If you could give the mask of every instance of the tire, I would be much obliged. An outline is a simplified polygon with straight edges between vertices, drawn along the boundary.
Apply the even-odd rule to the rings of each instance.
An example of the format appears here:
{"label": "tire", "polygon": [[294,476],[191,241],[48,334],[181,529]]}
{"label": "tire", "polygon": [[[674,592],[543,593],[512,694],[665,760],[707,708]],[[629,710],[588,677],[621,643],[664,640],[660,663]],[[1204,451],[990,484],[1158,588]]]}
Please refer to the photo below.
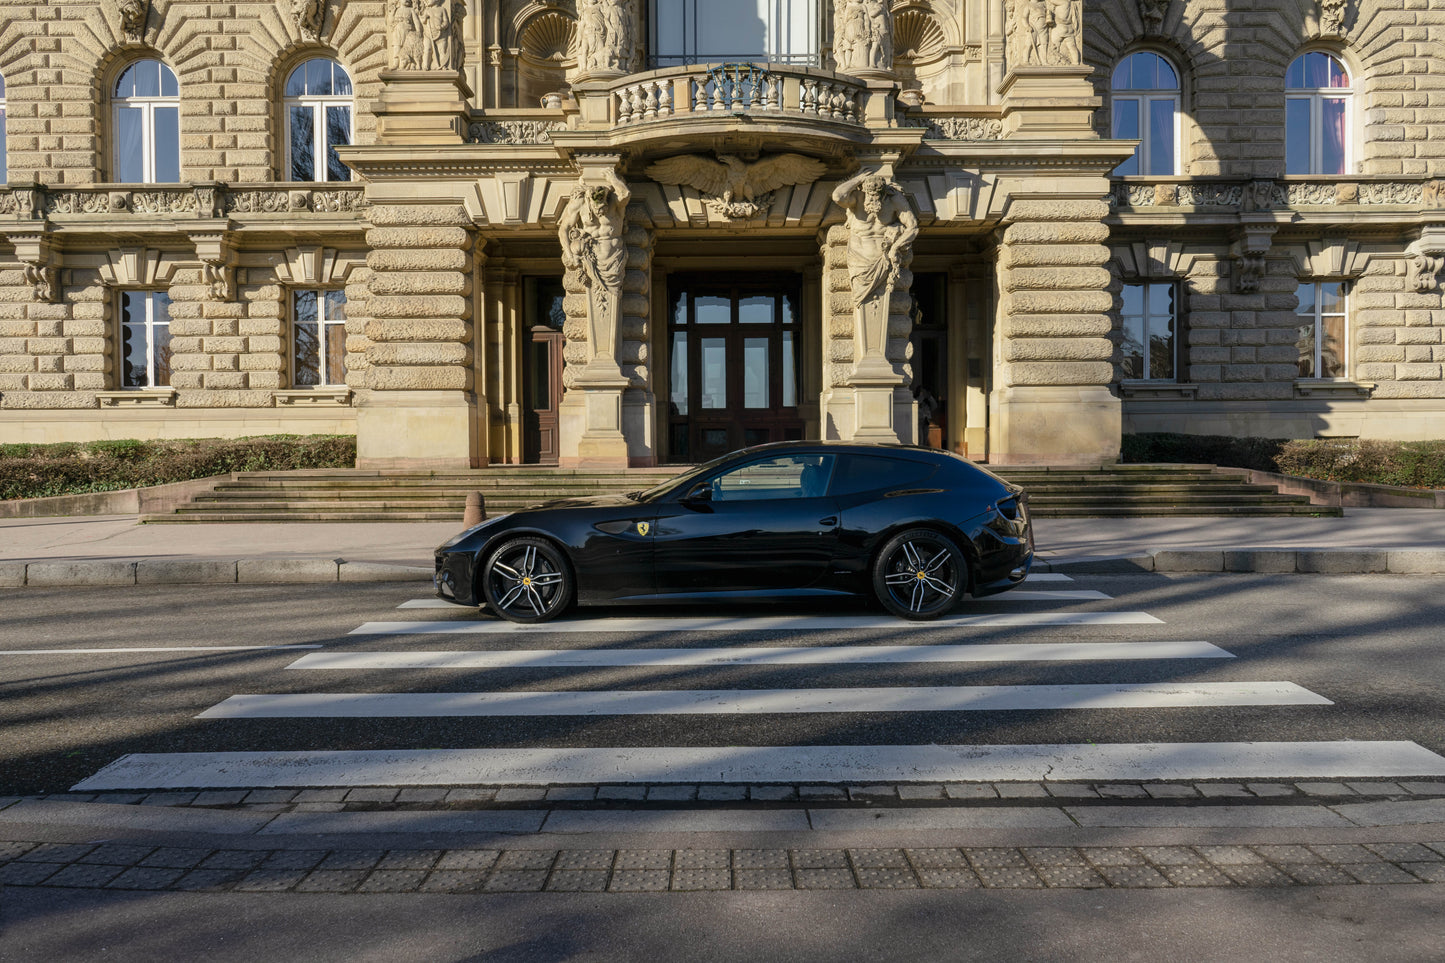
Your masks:
{"label": "tire", "polygon": [[492,552],[482,570],[481,589],[488,608],[502,618],[516,623],[533,624],[551,620],[568,608],[572,601],[575,589],[574,580],[566,558],[554,544],[542,538],[522,537],[507,541]]}
{"label": "tire", "polygon": [[876,557],[872,569],[874,591],[880,603],[891,613],[901,618],[916,621],[936,619],[953,609],[965,593],[968,583],[968,566],[964,555],[952,540],[936,531],[925,529],[912,529],[897,534],[886,543]]}

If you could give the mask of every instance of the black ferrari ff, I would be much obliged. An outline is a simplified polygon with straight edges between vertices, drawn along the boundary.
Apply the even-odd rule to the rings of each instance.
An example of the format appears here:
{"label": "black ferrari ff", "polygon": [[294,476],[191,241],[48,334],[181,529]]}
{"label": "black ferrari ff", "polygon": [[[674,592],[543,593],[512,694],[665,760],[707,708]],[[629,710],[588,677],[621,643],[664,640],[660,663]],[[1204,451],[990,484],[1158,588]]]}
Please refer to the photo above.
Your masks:
{"label": "black ferrari ff", "polygon": [[696,467],[654,488],[618,495],[562,499],[487,519],[441,545],[435,552],[435,584],[439,597],[461,604],[483,605],[507,621],[534,623],[552,619],[575,604],[784,599],[873,594],[888,611],[908,620],[934,619],[950,611],[966,593],[976,597],[1004,591],[1023,581],[1032,562],[1033,540],[1025,491],[953,453],[913,447],[822,442],[782,442],[744,449]]}

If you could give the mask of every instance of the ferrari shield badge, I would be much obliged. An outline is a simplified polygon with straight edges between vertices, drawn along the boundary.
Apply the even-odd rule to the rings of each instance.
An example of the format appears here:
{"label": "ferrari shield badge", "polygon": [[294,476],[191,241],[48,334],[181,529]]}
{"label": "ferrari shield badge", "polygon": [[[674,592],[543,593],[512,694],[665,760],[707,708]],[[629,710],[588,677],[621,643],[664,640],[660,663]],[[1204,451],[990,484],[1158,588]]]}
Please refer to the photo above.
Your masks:
{"label": "ferrari shield badge", "polygon": [[637,532],[640,536],[646,536],[650,530],[650,524],[645,521],[639,521],[636,526]]}

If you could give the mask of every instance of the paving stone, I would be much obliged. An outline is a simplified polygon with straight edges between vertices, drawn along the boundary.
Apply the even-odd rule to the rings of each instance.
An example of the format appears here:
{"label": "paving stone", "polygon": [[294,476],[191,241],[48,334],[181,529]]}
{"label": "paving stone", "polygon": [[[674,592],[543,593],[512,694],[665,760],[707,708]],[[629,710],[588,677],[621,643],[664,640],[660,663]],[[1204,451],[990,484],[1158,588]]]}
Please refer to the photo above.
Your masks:
{"label": "paving stone", "polygon": [[834,786],[814,785],[812,786],[800,786],[798,790],[800,798],[807,800],[847,800],[848,794],[844,787]]}
{"label": "paving stone", "polygon": [[998,793],[992,784],[982,783],[949,783],[944,786],[947,797],[953,799],[993,799],[998,798]]}
{"label": "paving stone", "polygon": [[434,867],[434,871],[461,870],[488,870],[498,861],[499,852],[495,850],[448,850],[442,856]]}
{"label": "paving stone", "polygon": [[64,867],[44,880],[44,885],[55,887],[74,887],[91,888],[103,886],[109,882],[124,871],[123,867],[106,865],[84,864],[75,863]]}
{"label": "paving stone", "polygon": [[420,886],[426,875],[425,871],[415,870],[378,870],[371,873],[357,888],[357,892],[413,892]]}
{"label": "paving stone", "polygon": [[1252,795],[1243,785],[1230,783],[1196,783],[1195,787],[1204,798],[1222,798],[1251,797]]}
{"label": "paving stone", "polygon": [[154,851],[140,862],[140,866],[189,869],[198,865],[213,851],[205,849],[197,849],[162,847]]}
{"label": "paving stone", "polygon": [[1422,795],[1445,795],[1445,783],[1433,782],[1406,782],[1400,784],[1401,788],[1408,793]]}
{"label": "paving stone", "polygon": [[1162,799],[1187,798],[1198,798],[1198,793],[1192,785],[1170,784],[1149,784],[1144,787],[1146,792],[1151,798]]}
{"label": "paving stone", "polygon": [[319,788],[302,790],[296,793],[293,802],[300,803],[336,803],[344,801],[349,790],[342,788]]}
{"label": "paving stone", "polygon": [[1230,886],[1233,881],[1216,867],[1206,865],[1176,866],[1166,866],[1161,869],[1162,874],[1172,885],[1184,887],[1211,886]]}
{"label": "paving stone", "polygon": [[754,786],[749,788],[749,795],[753,800],[764,801],[792,801],[799,798],[796,789],[791,786]]}
{"label": "paving stone", "polygon": [[539,787],[504,787],[497,790],[494,799],[498,803],[532,802],[545,800],[546,789]]}
{"label": "paving stone", "polygon": [[865,889],[906,889],[919,888],[919,882],[910,868],[880,867],[858,867],[856,871],[859,884]]}
{"label": "paving stone", "polygon": [[79,860],[95,848],[94,844],[47,844],[38,845],[15,858],[21,861],[37,861],[63,863],[73,862]]}
{"label": "paving stone", "polygon": [[327,813],[342,812],[346,810],[346,804],[333,802],[309,802],[305,803],[296,803],[289,807],[293,812],[323,812]]}
{"label": "paving stone", "polygon": [[845,868],[831,867],[819,867],[817,868],[800,868],[795,871],[798,888],[808,890],[853,889],[858,885],[851,871]]}
{"label": "paving stone", "polygon": [[244,801],[248,804],[269,804],[290,803],[296,794],[296,790],[282,789],[263,789],[250,791],[246,796]]}
{"label": "paving stone", "polygon": [[1048,791],[1042,783],[996,783],[995,788],[1000,798],[1042,798],[1050,796]]}
{"label": "paving stone", "polygon": [[1107,882],[1099,872],[1087,866],[1038,866],[1035,871],[1049,888],[1100,888],[1106,886]]}
{"label": "paving stone", "polygon": [[498,871],[529,870],[547,870],[551,868],[558,854],[556,850],[538,849],[505,850],[497,860],[494,869]]}
{"label": "paving stone", "polygon": [[1211,864],[1222,866],[1251,865],[1262,865],[1265,861],[1259,854],[1244,846],[1222,845],[1201,845],[1195,847]]}
{"label": "paving stone", "polygon": [[365,879],[367,871],[359,869],[317,869],[306,875],[295,887],[296,892],[325,892],[340,893],[353,891]]}
{"label": "paving stone", "polygon": [[984,884],[972,870],[959,868],[919,868],[918,873],[921,884],[927,888],[949,888],[953,889],[972,888],[979,888]]}
{"label": "paving stone", "polygon": [[545,794],[546,801],[591,801],[595,799],[597,794],[597,786],[566,786],[548,788]]}
{"label": "paving stone", "polygon": [[1438,853],[1445,855],[1445,842],[1430,842],[1424,844],[1429,848]]}
{"label": "paving stone", "polygon": [[26,842],[10,842],[0,841],[0,861],[6,861],[15,859],[34,848],[35,844]]}
{"label": "paving stone", "polygon": [[1387,781],[1385,782],[1350,782],[1346,784],[1353,792],[1365,795],[1402,795],[1406,792],[1403,787],[1396,783]]}
{"label": "paving stone", "polygon": [[1287,864],[1280,868],[1301,885],[1354,885],[1357,881],[1340,868],[1320,864]]}
{"label": "paving stone", "polygon": [[184,874],[185,870],[156,867],[132,867],[125,870],[108,884],[108,888],[144,890],[162,890],[167,889]]}
{"label": "paving stone", "polygon": [[1337,864],[1382,862],[1381,857],[1358,844],[1311,844],[1307,847],[1330,863]]}
{"label": "paving stone", "polygon": [[448,790],[444,787],[412,787],[401,789],[396,798],[396,803],[435,803],[445,801]]}
{"label": "paving stone", "polygon": [[377,871],[409,870],[428,870],[433,867],[441,856],[441,850],[390,850],[376,865]]}
{"label": "paving stone", "polygon": [[250,850],[215,850],[198,867],[202,869],[213,870],[249,870],[258,867],[268,854],[266,851]]}
{"label": "paving stone", "polygon": [[1277,887],[1298,885],[1294,879],[1272,866],[1265,864],[1226,864],[1218,867],[1237,883],[1241,885],[1256,887]]}
{"label": "paving stone", "polygon": [[673,865],[676,870],[730,869],[731,852],[726,849],[683,849],[675,851]]}
{"label": "paving stone", "polygon": [[850,798],[860,800],[897,799],[897,787],[890,785],[868,785],[866,786],[847,786]]}
{"label": "paving stone", "polygon": [[1122,888],[1151,888],[1169,886],[1169,880],[1152,867],[1125,865],[1123,866],[1100,866],[1097,870],[1111,886]]}
{"label": "paving stone", "polygon": [[1097,785],[1097,791],[1102,798],[1146,798],[1148,794],[1141,785],[1120,784]]}
{"label": "paving stone", "polygon": [[733,851],[733,867],[738,870],[785,869],[789,868],[789,854],[787,850],[777,849],[741,849]]}
{"label": "paving stone", "polygon": [[963,850],[969,861],[976,867],[988,867],[992,868],[1005,867],[1028,868],[1028,862],[1017,849],[998,847],[987,847],[973,848],[969,847]]}
{"label": "paving stone", "polygon": [[261,865],[262,870],[310,870],[316,868],[329,853],[325,850],[281,850],[270,853]]}
{"label": "paving stone", "polygon": [[617,892],[658,892],[668,890],[670,885],[670,872],[666,869],[621,869],[613,871],[607,890]]}
{"label": "paving stone", "polygon": [[367,787],[354,789],[347,792],[344,801],[348,803],[383,803],[388,804],[394,802],[399,790],[392,788]]}
{"label": "paving stone", "polygon": [[1045,884],[1031,868],[978,866],[974,869],[986,888],[1043,888]]}
{"label": "paving stone", "polygon": [[105,793],[95,795],[94,801],[111,805],[136,805],[141,803],[146,795],[142,793]]}
{"label": "paving stone", "polygon": [[278,892],[289,891],[307,877],[309,870],[303,869],[279,869],[262,868],[252,871],[235,884],[236,891],[265,892]]}
{"label": "paving stone", "polygon": [[1107,867],[1111,868],[1148,865],[1145,859],[1140,853],[1123,847],[1088,847],[1080,850],[1089,864],[1097,868]]}
{"label": "paving stone", "polygon": [[945,798],[944,787],[940,784],[923,784],[921,785],[900,785],[897,790],[900,800],[929,800]]}
{"label": "paving stone", "polygon": [[1366,848],[1385,859],[1397,862],[1406,861],[1437,861],[1443,858],[1439,853],[1425,846],[1415,843],[1371,843],[1364,844]]}
{"label": "paving stone", "polygon": [[246,871],[237,869],[195,869],[188,872],[173,885],[175,889],[183,891],[218,891],[227,890],[246,875]]}
{"label": "paving stone", "polygon": [[697,797],[698,787],[693,785],[673,785],[671,786],[652,786],[647,788],[646,799],[650,801],[654,800],[661,801],[691,801]]}
{"label": "paving stone", "polygon": [[1343,783],[1335,782],[1300,782],[1295,784],[1295,788],[1306,795],[1315,796],[1347,796],[1356,794]]}
{"label": "paving stone", "polygon": [[847,850],[855,866],[860,869],[867,868],[905,868],[909,865],[902,849],[878,849],[864,848]]}
{"label": "paving stone", "polygon": [[605,785],[598,787],[596,798],[600,800],[627,800],[631,801],[642,800],[646,798],[647,787],[635,785]]}
{"label": "paving stone", "polygon": [[605,871],[593,870],[559,870],[553,872],[547,880],[545,887],[547,891],[564,892],[601,892],[607,889],[609,873]]}
{"label": "paving stone", "polygon": [[318,867],[318,871],[364,871],[374,869],[382,858],[385,852],[378,850],[338,850],[330,853]]}
{"label": "paving stone", "polygon": [[1296,791],[1292,785],[1269,783],[1246,783],[1248,789],[1258,797],[1279,797],[1296,795]]}
{"label": "paving stone", "polygon": [[1416,883],[1420,881],[1417,877],[1390,863],[1381,862],[1372,864],[1346,864],[1341,868],[1363,883],[1379,884]]}
{"label": "paving stone", "polygon": [[459,871],[441,870],[431,872],[418,889],[422,892],[441,892],[446,893],[473,892],[479,890],[485,882],[487,873],[477,871]]}
{"label": "paving stone", "polygon": [[849,865],[846,850],[799,849],[792,851],[793,864],[798,869],[848,869]]}
{"label": "paving stone", "polygon": [[154,847],[148,846],[136,846],[113,844],[105,844],[96,847],[77,861],[82,863],[132,866],[141,861],[153,851]]}
{"label": "paving stone", "polygon": [[462,804],[494,801],[497,794],[497,789],[489,787],[461,787],[448,790],[445,799],[448,804]]}
{"label": "paving stone", "polygon": [[617,850],[614,871],[629,870],[667,870],[671,868],[672,858],[672,850],[660,849],[656,850]]}
{"label": "paving stone", "polygon": [[249,803],[244,805],[244,809],[249,812],[270,813],[277,813],[290,811],[292,808],[291,804],[285,803]]}
{"label": "paving stone", "polygon": [[549,874],[543,870],[495,870],[487,878],[483,886],[483,891],[498,892],[536,892],[542,889]]}
{"label": "paving stone", "polygon": [[1056,798],[1099,798],[1099,793],[1092,785],[1073,783],[1044,783],[1045,788],[1050,795]]}
{"label": "paving stone", "polygon": [[64,868],[66,864],[55,862],[16,861],[0,865],[0,885],[16,885],[21,886],[38,884]]}
{"label": "paving stone", "polygon": [[1088,863],[1078,851],[1070,847],[1025,847],[1021,851],[1028,863],[1036,867],[1044,866],[1063,867],[1075,866],[1080,867],[1088,867]]}
{"label": "paving stone", "polygon": [[248,793],[244,790],[232,790],[230,791],[210,791],[198,793],[192,804],[198,806],[216,806],[235,805],[241,803]]}
{"label": "paving stone", "polygon": [[904,851],[912,865],[917,868],[968,868],[969,864],[966,858],[958,848],[911,848]]}
{"label": "paving stone", "polygon": [[1174,866],[1207,865],[1207,861],[1198,853],[1189,847],[1181,846],[1148,846],[1138,847],[1137,852],[1155,866]]}
{"label": "paving stone", "polygon": [[1324,860],[1306,846],[1302,845],[1277,845],[1258,844],[1253,847],[1255,851],[1273,863],[1306,864],[1320,863]]}
{"label": "paving stone", "polygon": [[786,869],[767,868],[765,869],[736,869],[734,873],[735,887],[740,890],[784,890],[794,888],[790,871]]}
{"label": "paving stone", "polygon": [[1400,867],[1427,882],[1445,882],[1445,863],[1439,862],[1401,862]]}
{"label": "paving stone", "polygon": [[578,871],[582,870],[607,871],[612,868],[615,856],[614,851],[609,849],[597,849],[593,850],[564,850],[558,853],[554,866],[554,871]]}

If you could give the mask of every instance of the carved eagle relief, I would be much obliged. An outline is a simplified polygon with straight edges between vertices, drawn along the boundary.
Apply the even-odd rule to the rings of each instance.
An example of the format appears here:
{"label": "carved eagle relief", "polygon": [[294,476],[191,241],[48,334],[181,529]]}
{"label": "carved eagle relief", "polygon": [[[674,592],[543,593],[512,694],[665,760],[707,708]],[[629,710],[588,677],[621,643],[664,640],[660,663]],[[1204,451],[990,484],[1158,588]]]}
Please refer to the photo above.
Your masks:
{"label": "carved eagle relief", "polygon": [[752,218],[772,203],[772,192],[781,187],[814,182],[826,171],[823,162],[795,153],[784,153],[749,164],[735,155],[718,153],[716,161],[701,155],[681,155],[656,162],[645,169],[646,175],[661,184],[690,186],[698,190],[706,203],[727,218]]}

